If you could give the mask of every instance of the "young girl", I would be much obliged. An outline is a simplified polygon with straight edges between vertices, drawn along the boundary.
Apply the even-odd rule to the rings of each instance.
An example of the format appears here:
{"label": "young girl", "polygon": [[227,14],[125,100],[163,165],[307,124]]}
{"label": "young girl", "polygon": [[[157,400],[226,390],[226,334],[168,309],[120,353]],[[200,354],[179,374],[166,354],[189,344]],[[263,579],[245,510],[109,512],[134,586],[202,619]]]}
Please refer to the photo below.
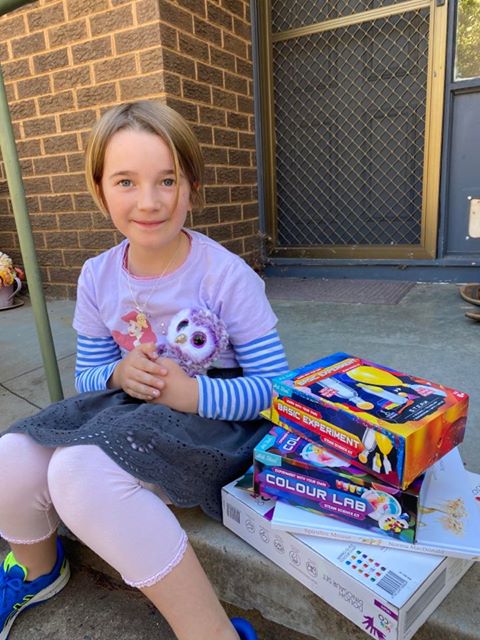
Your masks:
{"label": "young girl", "polygon": [[16,422],[0,442],[0,533],[12,547],[0,573],[0,640],[5,640],[17,613],[56,594],[68,582],[69,568],[56,532],[60,521],[119,572],[127,584],[138,587],[166,618],[179,640],[253,640],[257,636],[246,620],[229,621],[168,503],[185,507],[199,506],[210,516],[221,519],[220,487],[242,474],[251,463],[252,449],[270,427],[257,416],[271,401],[271,378],[287,370],[284,351],[275,328],[277,320],[266,298],[262,281],[242,260],[202,234],[183,228],[190,209],[200,206],[203,164],[199,146],[184,118],[166,106],[152,101],[120,105],[105,113],[91,134],[86,153],[87,185],[96,202],[126,239],[111,249],[85,262],[80,277],[73,325],[78,334],[76,382],[79,395],[54,404],[32,417]]}

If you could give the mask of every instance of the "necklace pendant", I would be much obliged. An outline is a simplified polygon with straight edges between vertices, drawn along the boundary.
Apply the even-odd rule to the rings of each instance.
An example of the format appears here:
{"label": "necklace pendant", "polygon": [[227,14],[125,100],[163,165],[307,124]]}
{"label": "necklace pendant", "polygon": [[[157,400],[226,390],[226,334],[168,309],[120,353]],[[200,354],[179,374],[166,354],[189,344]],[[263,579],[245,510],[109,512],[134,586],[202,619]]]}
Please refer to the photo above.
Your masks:
{"label": "necklace pendant", "polygon": [[139,311],[137,314],[136,318],[136,322],[139,326],[143,327],[147,327],[148,325],[147,317],[145,313],[143,311]]}

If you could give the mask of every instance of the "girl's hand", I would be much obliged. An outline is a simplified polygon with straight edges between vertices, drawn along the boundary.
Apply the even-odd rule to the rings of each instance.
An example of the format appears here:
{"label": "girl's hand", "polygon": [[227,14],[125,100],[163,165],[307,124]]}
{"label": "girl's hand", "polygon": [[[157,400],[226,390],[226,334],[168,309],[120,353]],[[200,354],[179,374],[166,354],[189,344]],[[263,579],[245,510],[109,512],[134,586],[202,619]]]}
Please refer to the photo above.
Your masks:
{"label": "girl's hand", "polygon": [[163,367],[167,373],[163,379],[164,385],[159,396],[152,400],[152,402],[162,404],[172,409],[186,413],[197,413],[198,409],[198,384],[195,378],[190,378],[177,363],[169,358],[159,357],[157,361],[158,365]]}
{"label": "girl's hand", "polygon": [[138,346],[128,353],[116,367],[108,383],[108,388],[121,388],[124,392],[133,397],[142,400],[152,400],[158,397],[165,387],[164,377],[167,373],[167,369],[158,362],[159,358],[154,343],[146,343]]}

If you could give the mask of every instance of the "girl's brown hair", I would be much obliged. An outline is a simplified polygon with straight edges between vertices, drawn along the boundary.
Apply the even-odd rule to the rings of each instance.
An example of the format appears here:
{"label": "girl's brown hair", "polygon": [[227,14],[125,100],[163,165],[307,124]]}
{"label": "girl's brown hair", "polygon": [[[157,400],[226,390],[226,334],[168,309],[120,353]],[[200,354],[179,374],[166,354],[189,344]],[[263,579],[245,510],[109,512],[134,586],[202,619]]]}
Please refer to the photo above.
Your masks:
{"label": "girl's brown hair", "polygon": [[174,110],[159,101],[139,101],[115,106],[103,114],[92,130],[87,144],[85,165],[87,188],[102,212],[108,215],[101,186],[106,148],[112,136],[120,130],[135,129],[152,133],[161,137],[171,151],[174,163],[178,199],[179,175],[181,171],[189,182],[191,193],[190,197],[193,208],[201,209],[203,205],[201,186],[203,182],[204,162],[198,141],[184,118]]}

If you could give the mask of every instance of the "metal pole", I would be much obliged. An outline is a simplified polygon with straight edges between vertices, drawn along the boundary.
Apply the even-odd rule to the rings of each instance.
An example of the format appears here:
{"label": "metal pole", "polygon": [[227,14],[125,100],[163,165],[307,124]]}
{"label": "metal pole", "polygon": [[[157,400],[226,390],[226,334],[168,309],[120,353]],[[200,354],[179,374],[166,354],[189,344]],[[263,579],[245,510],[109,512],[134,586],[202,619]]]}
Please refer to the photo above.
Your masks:
{"label": "metal pole", "polygon": [[[57,401],[63,399],[63,393],[53,339],[35,250],[22,177],[15,142],[2,71],[0,66],[0,144],[17,230],[23,260],[28,283],[31,302],[51,401]],[[5,4],[20,6],[26,4],[25,0],[12,0]]]}
{"label": "metal pole", "polygon": [[0,0],[1,4],[0,5],[0,16],[14,10],[34,1],[35,0]]}

